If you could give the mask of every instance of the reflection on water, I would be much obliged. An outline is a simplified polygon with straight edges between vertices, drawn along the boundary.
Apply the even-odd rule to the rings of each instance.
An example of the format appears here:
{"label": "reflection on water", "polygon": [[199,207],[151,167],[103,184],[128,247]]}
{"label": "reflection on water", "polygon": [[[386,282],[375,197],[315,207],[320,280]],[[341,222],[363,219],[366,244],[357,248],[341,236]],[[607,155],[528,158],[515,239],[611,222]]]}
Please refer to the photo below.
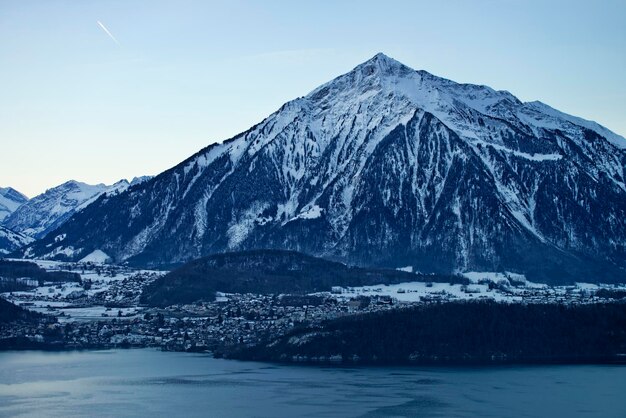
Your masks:
{"label": "reflection on water", "polygon": [[0,416],[83,417],[151,417],[155,416],[268,417],[457,417],[475,416],[496,417],[541,417],[545,416],[626,417],[626,366],[554,366],[467,368],[317,368],[217,360],[205,355],[161,352],[152,350],[110,350],[97,351],[45,353],[41,352],[0,352]]}

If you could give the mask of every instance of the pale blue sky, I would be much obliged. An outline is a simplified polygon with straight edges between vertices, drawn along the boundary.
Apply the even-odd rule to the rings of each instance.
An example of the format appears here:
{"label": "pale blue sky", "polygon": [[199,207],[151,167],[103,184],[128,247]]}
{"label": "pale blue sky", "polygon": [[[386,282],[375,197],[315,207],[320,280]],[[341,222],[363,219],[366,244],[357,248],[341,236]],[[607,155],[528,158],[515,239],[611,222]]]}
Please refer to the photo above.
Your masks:
{"label": "pale blue sky", "polygon": [[[312,2],[274,1],[110,1],[0,0],[0,186],[13,186],[30,197],[71,178],[92,183],[111,183],[122,178],[158,173],[174,165],[210,143],[223,140],[249,128],[292,99],[345,72],[381,51],[412,67],[461,82],[483,84],[510,91],[524,101],[540,100],[568,113],[595,120],[623,136],[626,132],[626,1],[536,1],[532,0],[468,1],[320,1]],[[96,23],[100,20],[119,42],[118,46]]]}

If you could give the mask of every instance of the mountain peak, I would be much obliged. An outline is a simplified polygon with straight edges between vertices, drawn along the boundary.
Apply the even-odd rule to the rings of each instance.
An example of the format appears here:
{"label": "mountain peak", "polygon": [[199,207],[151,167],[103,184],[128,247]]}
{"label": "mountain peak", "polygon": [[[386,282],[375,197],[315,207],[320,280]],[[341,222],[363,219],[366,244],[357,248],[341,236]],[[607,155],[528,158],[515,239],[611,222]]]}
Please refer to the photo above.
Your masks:
{"label": "mountain peak", "polygon": [[28,200],[28,197],[27,197],[23,194],[15,189],[11,187],[6,187],[4,188],[0,187],[0,196],[3,196],[22,203]]}
{"label": "mountain peak", "polygon": [[415,70],[396,60],[382,53],[377,53],[376,55],[356,67],[353,71],[359,71],[364,75],[370,75],[375,73],[379,75],[395,75],[406,74],[411,72],[415,72]]}
{"label": "mountain peak", "polygon": [[4,188],[0,187],[0,222],[1,222],[23,204],[27,202],[28,198],[24,195],[11,187]]}
{"label": "mountain peak", "polygon": [[320,86],[311,92],[307,97],[315,102],[326,102],[336,96],[341,96],[340,101],[345,101],[349,97],[343,97],[344,94],[356,94],[357,96],[368,92],[377,91],[381,91],[394,85],[398,84],[398,80],[411,79],[411,78],[420,79],[419,73],[413,69],[394,59],[382,53],[378,53],[371,58],[355,67],[350,71]]}
{"label": "mountain peak", "polygon": [[396,65],[405,66],[402,63],[392,58],[381,52],[380,52],[376,54],[371,58],[364,63],[374,62],[376,63],[388,65]]}

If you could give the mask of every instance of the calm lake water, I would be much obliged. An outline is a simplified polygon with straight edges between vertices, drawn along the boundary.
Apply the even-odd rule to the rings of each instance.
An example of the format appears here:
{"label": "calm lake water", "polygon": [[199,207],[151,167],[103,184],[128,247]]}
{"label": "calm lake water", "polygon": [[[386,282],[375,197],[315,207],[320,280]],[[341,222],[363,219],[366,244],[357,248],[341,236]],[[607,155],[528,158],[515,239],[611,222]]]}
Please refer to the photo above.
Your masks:
{"label": "calm lake water", "polygon": [[382,417],[626,417],[626,366],[554,366],[463,368],[323,368],[289,366],[220,360],[205,355],[161,352],[149,349],[72,352],[0,352],[0,416],[51,417]]}

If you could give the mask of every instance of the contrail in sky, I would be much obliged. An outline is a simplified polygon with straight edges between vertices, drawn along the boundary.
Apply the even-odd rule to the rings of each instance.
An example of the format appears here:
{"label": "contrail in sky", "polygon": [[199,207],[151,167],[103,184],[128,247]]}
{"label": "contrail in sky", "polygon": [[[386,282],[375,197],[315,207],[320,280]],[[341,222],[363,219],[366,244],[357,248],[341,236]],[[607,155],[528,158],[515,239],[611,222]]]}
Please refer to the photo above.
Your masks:
{"label": "contrail in sky", "polygon": [[117,45],[120,45],[116,38],[112,35],[110,31],[99,21],[97,21],[97,23],[105,32]]}

